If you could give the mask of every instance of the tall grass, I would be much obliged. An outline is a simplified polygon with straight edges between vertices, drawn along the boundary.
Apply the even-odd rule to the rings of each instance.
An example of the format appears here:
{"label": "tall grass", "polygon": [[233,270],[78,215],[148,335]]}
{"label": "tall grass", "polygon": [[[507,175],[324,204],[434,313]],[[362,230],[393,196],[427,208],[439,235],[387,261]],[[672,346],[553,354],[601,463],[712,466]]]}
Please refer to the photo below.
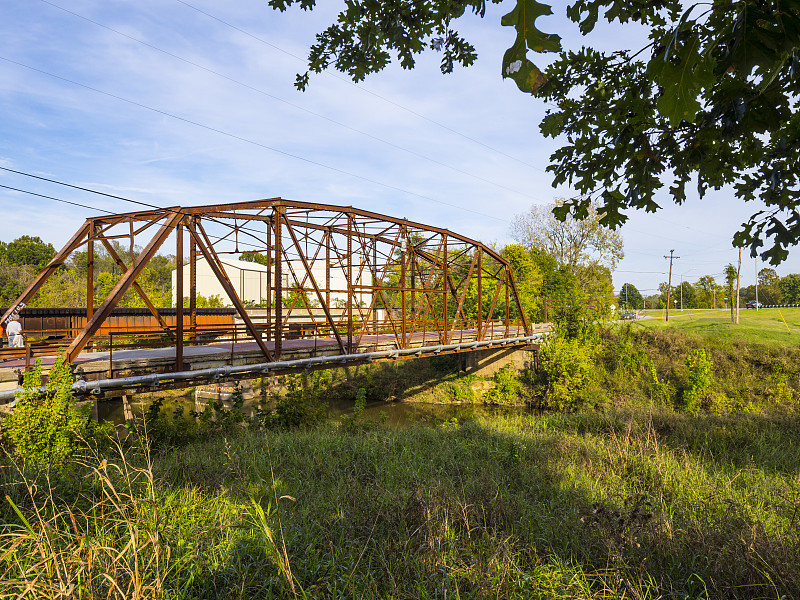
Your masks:
{"label": "tall grass", "polygon": [[662,406],[565,415],[520,415],[391,430],[379,426],[342,428],[332,425],[295,432],[240,432],[148,456],[145,447],[118,447],[116,459],[88,456],[74,477],[57,480],[10,465],[3,467],[3,492],[13,501],[4,507],[0,547],[0,595],[24,598],[281,598],[285,597],[346,598],[800,598],[800,446],[800,426],[790,417],[749,415],[690,416]]}

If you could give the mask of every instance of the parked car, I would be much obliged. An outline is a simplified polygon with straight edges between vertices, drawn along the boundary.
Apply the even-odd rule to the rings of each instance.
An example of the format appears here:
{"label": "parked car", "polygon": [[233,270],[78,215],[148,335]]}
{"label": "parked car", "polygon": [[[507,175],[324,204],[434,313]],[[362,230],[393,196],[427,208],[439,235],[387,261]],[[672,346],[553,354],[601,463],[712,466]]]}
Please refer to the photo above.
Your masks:
{"label": "parked car", "polygon": [[759,302],[757,302],[753,300],[746,303],[746,308],[749,309],[758,309],[763,308],[763,304]]}

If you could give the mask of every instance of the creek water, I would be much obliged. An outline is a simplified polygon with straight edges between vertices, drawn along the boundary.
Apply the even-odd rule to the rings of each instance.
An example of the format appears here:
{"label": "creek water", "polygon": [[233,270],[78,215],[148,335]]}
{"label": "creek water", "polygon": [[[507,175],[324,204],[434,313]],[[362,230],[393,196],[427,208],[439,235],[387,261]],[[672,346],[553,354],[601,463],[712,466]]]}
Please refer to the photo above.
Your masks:
{"label": "creek water", "polygon": [[[533,412],[533,409],[518,406],[512,407],[487,406],[482,404],[439,404],[402,401],[386,402],[380,401],[367,404],[363,414],[363,419],[383,421],[386,426],[392,428],[404,428],[412,424],[425,423],[438,423],[452,419],[465,420],[479,417]],[[159,397],[163,398],[162,411],[166,414],[172,414],[177,408],[183,408],[184,414],[196,409],[194,395],[190,392],[182,395],[175,394],[168,396],[149,394],[140,394],[132,398],[131,405],[134,415],[141,417],[154,400]],[[125,422],[122,399],[117,398],[101,402],[98,407],[98,420],[121,424]],[[328,413],[330,421],[339,421],[345,415],[353,413],[353,403],[346,401],[329,402]],[[244,409],[245,414],[251,414],[255,407],[255,401],[245,402]]]}

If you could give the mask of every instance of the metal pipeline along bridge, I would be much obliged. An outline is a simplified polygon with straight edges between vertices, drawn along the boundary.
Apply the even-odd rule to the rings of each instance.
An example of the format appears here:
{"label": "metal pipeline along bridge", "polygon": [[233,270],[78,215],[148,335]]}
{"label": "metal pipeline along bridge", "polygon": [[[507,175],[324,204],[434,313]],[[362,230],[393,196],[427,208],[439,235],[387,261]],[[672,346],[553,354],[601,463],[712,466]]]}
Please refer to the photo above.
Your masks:
{"label": "metal pipeline along bridge", "polygon": [[[0,348],[0,403],[12,401],[23,372],[39,357],[46,372],[59,352],[65,353],[76,373],[73,393],[94,398],[262,377],[277,373],[478,350],[508,348],[535,350],[548,327],[529,323],[522,308],[510,266],[498,253],[476,241],[447,230],[349,207],[273,199],[231,204],[168,208],[89,218],[0,318],[4,327],[14,317],[21,319],[26,338],[25,348]],[[77,252],[84,253],[87,267],[85,309],[25,309],[44,284]],[[156,308],[138,279],[158,251],[174,250],[176,266],[172,282],[175,308]],[[243,290],[226,272],[226,256],[237,256],[249,252],[259,260],[259,308],[252,307]],[[228,298],[232,309],[198,309],[198,276],[215,278]],[[108,295],[95,307],[97,250],[113,261],[120,275]],[[120,308],[120,301],[135,294],[142,309]]]}

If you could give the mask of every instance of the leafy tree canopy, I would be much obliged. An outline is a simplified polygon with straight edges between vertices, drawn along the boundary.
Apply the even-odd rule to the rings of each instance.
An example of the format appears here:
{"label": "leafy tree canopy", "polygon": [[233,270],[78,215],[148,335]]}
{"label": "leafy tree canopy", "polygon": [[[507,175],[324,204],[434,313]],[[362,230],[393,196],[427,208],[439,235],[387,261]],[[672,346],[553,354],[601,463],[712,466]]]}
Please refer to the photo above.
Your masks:
{"label": "leafy tree canopy", "polygon": [[[618,49],[605,53],[590,47],[564,48],[559,37],[539,31],[537,19],[552,12],[549,5],[533,0],[517,0],[514,9],[503,17],[500,24],[514,28],[517,37],[502,59],[502,76],[513,79],[519,88],[554,105],[540,125],[543,134],[565,141],[550,159],[554,185],[568,183],[580,194],[555,211],[562,220],[568,213],[585,218],[592,201],[600,199],[603,225],[615,227],[625,222],[628,209],[658,210],[656,193],[666,185],[675,203],[685,202],[687,185],[695,185],[701,198],[708,190],[733,185],[740,200],[763,200],[767,209],[755,213],[733,239],[776,265],[786,258],[790,247],[800,240],[800,213],[798,205],[800,119],[797,114],[797,95],[800,78],[800,6],[795,0],[733,0],[715,3],[686,3],[679,0],[574,0],[566,6],[566,14],[584,36],[592,32],[600,18],[623,24],[636,24],[646,32],[650,42],[643,48],[627,48],[623,36]],[[483,17],[486,0],[437,0],[414,2],[407,0],[349,0],[335,23],[319,34],[309,53],[308,71],[297,78],[296,86],[305,89],[310,74],[333,66],[357,81],[384,68],[395,56],[404,68],[414,68],[414,56],[429,49],[442,53],[441,71],[450,73],[456,64],[469,67],[476,59],[475,47],[453,29],[454,22],[468,12]],[[316,0],[268,0],[269,6],[282,11],[295,4],[308,11],[314,8]],[[529,52],[555,52],[557,57],[547,69],[537,67],[528,57]]]}
{"label": "leafy tree canopy", "polygon": [[565,199],[557,199],[554,204],[544,205],[532,205],[528,212],[515,215],[512,220],[511,234],[516,241],[530,248],[539,247],[555,258],[559,266],[568,266],[575,270],[580,266],[599,265],[612,270],[624,255],[621,235],[602,226],[600,222],[601,218],[594,206],[590,206],[585,219],[578,220],[568,215],[561,221],[554,216],[554,210],[563,205]]}
{"label": "leafy tree canopy", "polygon": [[259,264],[266,266],[270,266],[270,256],[254,251],[247,251],[241,253],[239,259],[243,261],[248,262]]}
{"label": "leafy tree canopy", "polygon": [[779,287],[785,302],[793,304],[800,303],[800,274],[789,274],[782,278],[779,283]]}
{"label": "leafy tree canopy", "polygon": [[633,284],[625,283],[620,290],[619,299],[620,306],[624,308],[639,309],[644,308],[644,299],[638,289]]}
{"label": "leafy tree canopy", "polygon": [[55,256],[56,252],[52,244],[45,243],[37,236],[35,237],[24,235],[7,244],[0,241],[0,260],[13,265],[24,266],[31,266],[39,270],[44,268],[50,261]]}

